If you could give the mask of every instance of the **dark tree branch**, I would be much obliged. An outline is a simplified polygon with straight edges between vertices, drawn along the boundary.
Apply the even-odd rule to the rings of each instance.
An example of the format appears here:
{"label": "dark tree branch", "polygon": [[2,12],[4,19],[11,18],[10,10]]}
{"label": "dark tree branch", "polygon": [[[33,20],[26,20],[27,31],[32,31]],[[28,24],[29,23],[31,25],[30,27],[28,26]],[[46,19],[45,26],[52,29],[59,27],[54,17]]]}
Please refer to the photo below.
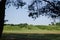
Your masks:
{"label": "dark tree branch", "polygon": [[58,7],[57,8],[53,2],[50,2],[46,0],[42,0],[50,4],[53,8],[59,12],[60,12],[60,9]]}

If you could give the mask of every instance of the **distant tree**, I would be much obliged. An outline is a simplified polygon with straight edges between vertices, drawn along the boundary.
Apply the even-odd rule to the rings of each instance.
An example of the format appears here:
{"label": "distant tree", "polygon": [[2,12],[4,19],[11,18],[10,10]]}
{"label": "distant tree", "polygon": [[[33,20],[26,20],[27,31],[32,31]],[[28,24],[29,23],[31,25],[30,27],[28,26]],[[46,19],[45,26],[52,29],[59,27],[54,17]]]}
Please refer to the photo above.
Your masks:
{"label": "distant tree", "polygon": [[26,23],[21,23],[17,25],[22,28],[24,27],[27,27],[28,24]]}
{"label": "distant tree", "polygon": [[57,22],[56,25],[59,26],[60,26],[60,22]]}
{"label": "distant tree", "polygon": [[51,25],[55,25],[54,22],[51,22]]}

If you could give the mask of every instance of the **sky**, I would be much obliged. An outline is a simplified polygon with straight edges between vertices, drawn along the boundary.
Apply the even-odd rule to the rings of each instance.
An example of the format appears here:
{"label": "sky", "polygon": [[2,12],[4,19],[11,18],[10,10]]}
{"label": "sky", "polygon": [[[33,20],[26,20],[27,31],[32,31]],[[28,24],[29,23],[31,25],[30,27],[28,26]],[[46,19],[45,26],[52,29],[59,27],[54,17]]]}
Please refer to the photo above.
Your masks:
{"label": "sky", "polygon": [[5,10],[5,16],[6,14],[5,19],[7,19],[9,21],[5,23],[10,24],[15,24],[26,23],[36,25],[46,25],[50,24],[53,20],[52,19],[45,16],[41,16],[39,17],[35,20],[29,17],[28,16],[29,12],[28,11],[27,6],[28,5],[30,5],[29,2],[30,4],[31,0],[30,1],[28,0],[24,0],[26,3],[27,1],[27,5],[26,5],[22,8],[16,9],[16,7],[12,6],[11,6]]}

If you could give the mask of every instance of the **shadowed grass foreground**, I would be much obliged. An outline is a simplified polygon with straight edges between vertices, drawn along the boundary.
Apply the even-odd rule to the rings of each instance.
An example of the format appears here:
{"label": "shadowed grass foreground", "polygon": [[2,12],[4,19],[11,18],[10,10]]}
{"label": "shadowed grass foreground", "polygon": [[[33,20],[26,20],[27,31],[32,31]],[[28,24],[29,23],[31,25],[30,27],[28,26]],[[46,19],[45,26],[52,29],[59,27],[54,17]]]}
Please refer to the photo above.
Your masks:
{"label": "shadowed grass foreground", "polygon": [[28,34],[20,33],[22,34],[16,33],[3,33],[2,38],[0,40],[60,40],[60,34]]}

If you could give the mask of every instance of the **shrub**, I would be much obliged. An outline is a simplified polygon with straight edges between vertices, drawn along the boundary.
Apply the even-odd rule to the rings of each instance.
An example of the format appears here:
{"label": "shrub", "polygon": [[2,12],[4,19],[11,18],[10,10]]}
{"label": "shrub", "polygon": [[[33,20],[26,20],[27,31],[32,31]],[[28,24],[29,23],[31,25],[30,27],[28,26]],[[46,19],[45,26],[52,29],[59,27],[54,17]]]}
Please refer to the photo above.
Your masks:
{"label": "shrub", "polygon": [[18,24],[18,25],[20,28],[27,27],[28,24],[26,23],[22,24]]}
{"label": "shrub", "polygon": [[60,26],[60,22],[55,24],[58,26]]}

